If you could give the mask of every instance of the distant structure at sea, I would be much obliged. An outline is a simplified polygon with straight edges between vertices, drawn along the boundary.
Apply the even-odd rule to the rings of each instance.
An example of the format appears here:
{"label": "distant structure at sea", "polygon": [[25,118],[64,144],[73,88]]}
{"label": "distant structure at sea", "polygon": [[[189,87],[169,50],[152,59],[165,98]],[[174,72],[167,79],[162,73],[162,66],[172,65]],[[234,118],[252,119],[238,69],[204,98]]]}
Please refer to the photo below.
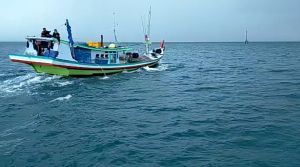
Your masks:
{"label": "distant structure at sea", "polygon": [[245,44],[248,44],[247,35],[247,29],[246,31],[246,37]]}

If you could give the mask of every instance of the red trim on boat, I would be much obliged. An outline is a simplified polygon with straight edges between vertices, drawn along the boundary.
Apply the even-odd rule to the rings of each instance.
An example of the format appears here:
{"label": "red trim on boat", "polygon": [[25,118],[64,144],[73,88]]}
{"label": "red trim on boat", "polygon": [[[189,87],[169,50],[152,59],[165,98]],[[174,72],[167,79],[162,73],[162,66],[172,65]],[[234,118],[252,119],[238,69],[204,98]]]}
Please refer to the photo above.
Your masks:
{"label": "red trim on boat", "polygon": [[53,64],[47,63],[36,62],[21,60],[11,59],[11,61],[16,62],[30,64],[46,65],[47,66],[55,66]]}
{"label": "red trim on boat", "polygon": [[125,69],[138,68],[140,67],[152,65],[157,63],[158,61],[142,65],[133,66],[127,67],[114,68],[104,67],[94,68],[78,67],[70,66],[60,65],[56,65],[49,63],[36,62],[21,60],[11,59],[11,61],[16,62],[24,63],[28,64],[32,64],[43,65],[57,67],[70,69],[74,69],[89,70],[120,70]]}

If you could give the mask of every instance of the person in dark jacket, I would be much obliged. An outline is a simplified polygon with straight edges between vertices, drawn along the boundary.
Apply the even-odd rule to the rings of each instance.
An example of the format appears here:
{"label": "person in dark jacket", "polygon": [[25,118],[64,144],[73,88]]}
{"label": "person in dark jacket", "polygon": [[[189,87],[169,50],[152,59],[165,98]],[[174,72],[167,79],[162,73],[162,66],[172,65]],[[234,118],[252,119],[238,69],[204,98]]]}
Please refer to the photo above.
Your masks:
{"label": "person in dark jacket", "polygon": [[43,30],[41,34],[41,37],[49,37],[50,36],[50,32],[52,31],[47,31],[46,28],[43,28]]}
{"label": "person in dark jacket", "polygon": [[60,35],[57,30],[58,29],[54,29],[53,36],[53,37],[57,39],[60,44]]}

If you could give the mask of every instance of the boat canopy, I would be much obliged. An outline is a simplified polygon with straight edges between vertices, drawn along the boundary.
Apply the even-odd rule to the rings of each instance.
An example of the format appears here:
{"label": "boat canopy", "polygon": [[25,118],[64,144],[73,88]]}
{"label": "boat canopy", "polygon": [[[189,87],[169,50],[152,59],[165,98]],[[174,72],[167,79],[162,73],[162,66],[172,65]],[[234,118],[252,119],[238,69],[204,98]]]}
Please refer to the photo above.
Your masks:
{"label": "boat canopy", "polygon": [[29,40],[30,42],[30,40],[43,41],[58,41],[54,38],[40,37],[31,36],[27,36],[25,39]]}
{"label": "boat canopy", "polygon": [[[128,51],[132,50],[132,48],[120,46],[117,46],[113,48],[107,47],[100,48],[92,47],[88,46],[88,45],[86,46],[82,44],[78,44],[74,43],[73,46],[74,47],[86,49],[97,51],[105,51],[103,52],[108,51],[119,52]],[[57,42],[55,41],[59,42],[58,41],[56,38],[50,37],[51,38],[43,37],[28,36],[25,38],[29,41],[33,40],[40,41],[52,41]],[[70,45],[70,43],[68,41],[62,40],[61,39],[60,43],[68,45]],[[86,44],[85,42],[84,44]]]}

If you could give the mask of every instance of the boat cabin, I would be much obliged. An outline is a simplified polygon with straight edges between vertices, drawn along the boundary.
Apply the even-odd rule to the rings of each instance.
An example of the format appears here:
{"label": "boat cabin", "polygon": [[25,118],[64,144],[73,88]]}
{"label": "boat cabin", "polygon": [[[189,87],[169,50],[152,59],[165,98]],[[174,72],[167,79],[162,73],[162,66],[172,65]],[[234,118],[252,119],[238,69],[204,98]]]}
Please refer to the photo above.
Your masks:
{"label": "boat cabin", "polygon": [[58,53],[59,44],[58,41],[52,40],[52,38],[48,38],[42,37],[38,38],[34,37],[27,37],[27,41],[26,45],[27,47],[25,51],[25,55],[33,55],[38,56],[53,57],[53,58],[57,57]]}

